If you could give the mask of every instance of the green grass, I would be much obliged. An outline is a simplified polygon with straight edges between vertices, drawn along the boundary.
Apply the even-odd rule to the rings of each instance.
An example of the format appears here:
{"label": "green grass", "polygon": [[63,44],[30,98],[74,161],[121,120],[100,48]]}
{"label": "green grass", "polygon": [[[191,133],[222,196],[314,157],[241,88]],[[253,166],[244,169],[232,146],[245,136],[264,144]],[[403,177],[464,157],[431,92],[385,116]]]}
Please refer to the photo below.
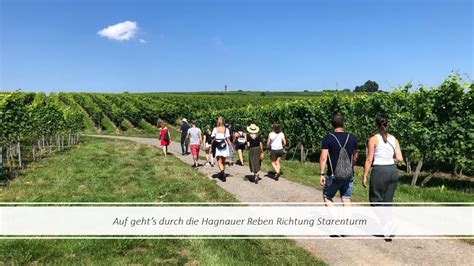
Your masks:
{"label": "green grass", "polygon": [[103,118],[102,116],[101,122],[102,128],[103,126],[101,133],[104,134],[115,134],[117,130],[115,126],[111,120],[108,117],[104,116]]}
{"label": "green grass", "polygon": [[94,125],[94,123],[90,118],[85,111],[83,111],[84,117],[83,116],[84,126],[84,133],[88,134],[92,134],[96,133],[96,129]]}
{"label": "green grass", "polygon": [[141,130],[141,133],[146,135],[153,136],[158,136],[159,133],[157,128],[153,126],[149,123],[146,121],[142,119],[139,123],[139,125],[138,125]]}
{"label": "green grass", "polygon": [[[83,138],[83,142],[76,148],[56,154],[31,165],[5,187],[0,189],[0,198],[4,201],[55,202],[95,202],[182,201],[235,201],[234,197],[217,186],[215,182],[209,179],[172,156],[164,157],[159,149],[126,141]],[[266,265],[284,264],[289,265],[324,264],[290,240],[130,240],[123,239],[115,240],[1,240],[0,245],[0,264],[52,263],[57,264],[187,264],[247,265],[251,264]]]}
{"label": "green grass", "polygon": [[129,120],[123,119],[119,127],[120,131],[120,135],[133,136],[137,136],[141,134],[142,133],[140,129],[134,127],[132,123]]}

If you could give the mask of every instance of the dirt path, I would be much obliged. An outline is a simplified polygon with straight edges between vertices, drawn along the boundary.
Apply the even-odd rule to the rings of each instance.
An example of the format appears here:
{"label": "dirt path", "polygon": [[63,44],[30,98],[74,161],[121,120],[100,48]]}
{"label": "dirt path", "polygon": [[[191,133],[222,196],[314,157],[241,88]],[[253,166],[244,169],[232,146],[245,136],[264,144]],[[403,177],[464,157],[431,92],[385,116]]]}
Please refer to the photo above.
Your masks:
{"label": "dirt path", "polygon": [[[394,239],[391,243],[383,240],[359,240],[346,238],[332,240],[295,240],[298,244],[316,256],[333,265],[345,265],[349,264],[364,265],[474,265],[474,246],[458,240],[410,240]],[[283,178],[278,181],[264,177],[258,184],[250,183],[245,176],[250,174],[248,167],[233,166],[226,169],[226,173],[231,174],[227,178],[227,182],[222,182],[216,178],[218,185],[235,196],[239,201],[246,202],[319,202],[323,201],[321,191]],[[97,136],[98,137],[129,140],[144,144],[161,147],[158,139],[134,137],[108,136]],[[192,165],[192,156],[181,156],[180,143],[172,142],[169,148],[170,152],[185,163]],[[210,178],[218,172],[217,167],[206,166],[199,170]]]}

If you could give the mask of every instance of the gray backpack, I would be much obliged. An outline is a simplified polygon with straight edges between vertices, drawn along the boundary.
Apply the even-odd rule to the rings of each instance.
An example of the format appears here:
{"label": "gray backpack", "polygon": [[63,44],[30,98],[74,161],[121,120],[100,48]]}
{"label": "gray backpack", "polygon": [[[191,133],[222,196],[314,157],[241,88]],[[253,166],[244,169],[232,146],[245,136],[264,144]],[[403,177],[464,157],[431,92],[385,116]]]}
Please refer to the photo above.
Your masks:
{"label": "gray backpack", "polygon": [[350,136],[349,132],[343,147],[337,138],[334,134],[331,134],[336,140],[341,149],[340,150],[338,159],[336,165],[335,169],[333,168],[330,156],[329,157],[329,161],[331,169],[333,176],[337,179],[346,180],[352,177],[353,173],[352,159],[349,156],[345,147],[347,143]]}

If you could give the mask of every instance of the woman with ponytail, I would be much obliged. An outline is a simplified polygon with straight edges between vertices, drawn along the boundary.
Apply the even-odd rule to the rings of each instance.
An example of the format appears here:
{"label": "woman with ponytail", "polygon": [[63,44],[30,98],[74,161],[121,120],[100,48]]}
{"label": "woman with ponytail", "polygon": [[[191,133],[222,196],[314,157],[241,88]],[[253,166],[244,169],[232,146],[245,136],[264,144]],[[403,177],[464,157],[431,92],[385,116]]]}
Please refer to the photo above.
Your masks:
{"label": "woman with ponytail", "polygon": [[365,188],[367,185],[367,179],[371,168],[372,168],[369,187],[369,198],[370,202],[392,202],[398,179],[396,163],[403,161],[403,158],[398,140],[388,132],[388,119],[384,116],[377,116],[375,123],[378,133],[370,138],[368,142],[368,149],[365,164],[362,184]]}

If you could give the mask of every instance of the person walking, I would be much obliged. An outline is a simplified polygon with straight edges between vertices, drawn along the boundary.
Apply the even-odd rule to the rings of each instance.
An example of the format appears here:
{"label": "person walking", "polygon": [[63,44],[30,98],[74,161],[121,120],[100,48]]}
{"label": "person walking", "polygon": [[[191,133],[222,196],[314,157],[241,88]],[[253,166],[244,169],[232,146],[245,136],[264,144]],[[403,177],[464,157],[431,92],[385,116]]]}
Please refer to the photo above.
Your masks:
{"label": "person walking", "polygon": [[[228,129],[230,136],[229,138],[232,144],[230,145],[232,146],[234,142],[234,133],[232,125],[229,123],[225,123],[224,126]],[[226,158],[228,159],[227,163],[229,166],[233,166],[233,163],[234,149],[233,149],[229,151],[229,156]]]}
{"label": "person walking", "polygon": [[229,129],[224,126],[224,120],[222,117],[218,117],[216,127],[212,131],[211,135],[214,139],[213,144],[215,147],[215,156],[220,173],[218,175],[219,179],[220,179],[224,182],[226,181],[225,170],[225,166],[226,158],[229,157],[231,151],[233,152],[232,144],[230,138],[230,134]]}
{"label": "person walking", "polygon": [[188,153],[188,143],[186,140],[187,134],[190,127],[186,118],[183,118],[182,120],[182,124],[180,128],[181,136],[181,145],[182,155],[187,155]]}
{"label": "person walking", "polygon": [[171,141],[171,137],[168,129],[164,123],[162,121],[160,124],[160,143],[162,147],[164,155],[167,156],[168,151],[168,147]]}
{"label": "person walking", "polygon": [[214,158],[212,148],[212,143],[213,139],[211,136],[212,131],[211,133],[210,125],[208,125],[206,126],[206,130],[204,133],[202,137],[202,143],[204,146],[204,148],[206,156],[206,165],[211,165],[213,168],[214,166]]}
{"label": "person walking", "polygon": [[[322,148],[320,156],[320,184],[323,188],[323,197],[326,206],[334,206],[333,199],[337,192],[339,191],[343,206],[349,206],[351,201],[354,177],[354,166],[358,157],[357,142],[357,138],[352,134],[344,131],[344,117],[339,114],[332,116],[331,123],[334,131],[324,137],[322,143]],[[325,169],[328,162],[330,164],[325,175]]]}
{"label": "person walking", "polygon": [[[398,140],[388,132],[388,119],[384,116],[377,116],[375,123],[378,133],[371,137],[368,142],[368,149],[364,169],[362,184],[366,188],[370,169],[373,168],[370,174],[369,195],[369,201],[374,203],[387,202],[386,206],[391,206],[398,181],[398,177],[396,163],[403,161],[403,157]],[[371,206],[377,206],[375,203]]]}
{"label": "person walking", "polygon": [[285,134],[281,130],[281,126],[278,124],[273,124],[272,128],[272,132],[269,134],[267,142],[267,147],[270,147],[270,155],[272,166],[275,172],[274,180],[278,181],[281,174],[281,159],[284,154],[284,148],[286,144]]}
{"label": "person walking", "polygon": [[263,159],[263,144],[261,138],[258,134],[260,128],[254,124],[252,124],[247,127],[248,137],[246,138],[247,144],[249,148],[249,166],[250,170],[254,175],[254,184],[258,184],[259,179],[260,181],[261,179],[259,175],[259,172],[261,168],[261,162]]}
{"label": "person walking", "polygon": [[201,145],[201,141],[202,135],[201,131],[196,125],[196,121],[192,121],[190,130],[189,128],[186,139],[187,142],[189,139],[189,142],[193,159],[193,166],[191,167],[195,168],[199,167],[199,152]]}
{"label": "person walking", "polygon": [[247,135],[242,128],[239,127],[238,131],[235,134],[235,138],[234,136],[235,142],[235,148],[237,151],[239,158],[238,162],[236,163],[242,166],[244,165],[243,152],[245,149],[247,142]]}

